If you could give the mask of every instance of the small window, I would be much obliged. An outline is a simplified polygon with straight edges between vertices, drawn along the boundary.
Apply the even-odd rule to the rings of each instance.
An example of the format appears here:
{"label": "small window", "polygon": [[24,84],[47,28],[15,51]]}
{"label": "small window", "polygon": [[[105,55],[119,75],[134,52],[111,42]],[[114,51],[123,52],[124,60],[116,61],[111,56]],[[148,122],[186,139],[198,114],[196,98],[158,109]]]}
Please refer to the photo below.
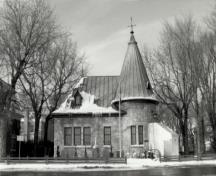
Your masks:
{"label": "small window", "polygon": [[77,95],[79,96],[76,96],[75,100],[75,104],[78,106],[82,105],[81,104],[81,96]]}
{"label": "small window", "polygon": [[149,89],[150,91],[151,87],[149,80],[147,83],[147,89]]}
{"label": "small window", "polygon": [[64,145],[67,146],[71,146],[72,144],[72,128],[70,127],[65,127],[64,130]]}
{"label": "small window", "polygon": [[91,145],[91,128],[89,127],[84,127],[83,130],[83,145]]}
{"label": "small window", "polygon": [[139,124],[138,129],[139,143],[140,145],[143,144],[143,127],[144,126],[140,125]]}
{"label": "small window", "polygon": [[111,127],[104,127],[104,145],[111,145]]}
{"label": "small window", "polygon": [[131,145],[136,145],[136,126],[131,126]]}
{"label": "small window", "polygon": [[81,145],[81,127],[74,127],[74,145]]}

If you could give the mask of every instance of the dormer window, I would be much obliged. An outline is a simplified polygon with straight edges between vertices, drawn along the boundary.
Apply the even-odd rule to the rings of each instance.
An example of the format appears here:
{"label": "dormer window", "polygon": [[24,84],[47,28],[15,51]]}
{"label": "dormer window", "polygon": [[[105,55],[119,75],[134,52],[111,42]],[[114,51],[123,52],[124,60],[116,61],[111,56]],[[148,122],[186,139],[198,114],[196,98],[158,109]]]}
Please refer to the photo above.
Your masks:
{"label": "dormer window", "polygon": [[74,101],[73,102],[72,107],[76,107],[79,106],[77,107],[81,106],[82,102],[82,97],[78,90],[77,89],[73,96],[74,97]]}
{"label": "dormer window", "polygon": [[82,102],[81,97],[81,95],[80,97],[79,95],[75,97],[75,102],[76,106],[80,106],[81,104],[81,100]]}

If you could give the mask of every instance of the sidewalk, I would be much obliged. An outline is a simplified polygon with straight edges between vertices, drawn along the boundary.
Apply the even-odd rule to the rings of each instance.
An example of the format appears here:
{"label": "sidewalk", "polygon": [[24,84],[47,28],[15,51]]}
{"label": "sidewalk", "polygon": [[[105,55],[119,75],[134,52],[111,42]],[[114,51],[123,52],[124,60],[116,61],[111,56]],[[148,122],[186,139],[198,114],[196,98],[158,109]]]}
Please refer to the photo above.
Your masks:
{"label": "sidewalk", "polygon": [[29,171],[52,172],[56,171],[61,172],[66,172],[83,171],[81,172],[88,171],[98,171],[105,170],[103,171],[118,170],[139,170],[158,167],[188,167],[204,165],[216,166],[216,160],[195,161],[174,162],[163,162],[155,161],[148,159],[128,159],[128,160],[127,164],[96,164],[92,163],[86,164],[52,164],[37,163],[25,164],[14,164],[0,163],[0,171]]}

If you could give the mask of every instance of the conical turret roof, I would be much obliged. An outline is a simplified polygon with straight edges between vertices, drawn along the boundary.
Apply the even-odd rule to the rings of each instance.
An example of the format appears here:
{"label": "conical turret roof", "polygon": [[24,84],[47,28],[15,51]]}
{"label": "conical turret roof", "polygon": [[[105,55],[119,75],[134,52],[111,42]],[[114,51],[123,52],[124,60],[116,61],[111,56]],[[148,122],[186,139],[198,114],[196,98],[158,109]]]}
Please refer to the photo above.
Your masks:
{"label": "conical turret roof", "polygon": [[117,89],[116,96],[112,103],[114,103],[118,102],[121,97],[121,100],[138,100],[142,99],[154,101],[157,101],[154,97],[152,88],[150,84],[149,78],[148,78],[146,70],[136,41],[134,37],[133,31],[131,31],[130,41],[129,41],[127,50],[122,68],[119,80],[119,84]]}

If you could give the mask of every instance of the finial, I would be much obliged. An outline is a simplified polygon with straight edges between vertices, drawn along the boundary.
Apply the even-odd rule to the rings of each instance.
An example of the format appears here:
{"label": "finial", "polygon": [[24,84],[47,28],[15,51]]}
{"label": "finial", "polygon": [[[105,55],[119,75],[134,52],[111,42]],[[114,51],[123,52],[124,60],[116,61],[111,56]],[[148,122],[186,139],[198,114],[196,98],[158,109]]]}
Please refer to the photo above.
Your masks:
{"label": "finial", "polygon": [[132,28],[131,29],[131,32],[129,33],[133,34],[134,33],[133,28],[133,27],[137,25],[133,24],[133,20],[131,16],[130,21],[131,19],[131,23],[128,27]]}

